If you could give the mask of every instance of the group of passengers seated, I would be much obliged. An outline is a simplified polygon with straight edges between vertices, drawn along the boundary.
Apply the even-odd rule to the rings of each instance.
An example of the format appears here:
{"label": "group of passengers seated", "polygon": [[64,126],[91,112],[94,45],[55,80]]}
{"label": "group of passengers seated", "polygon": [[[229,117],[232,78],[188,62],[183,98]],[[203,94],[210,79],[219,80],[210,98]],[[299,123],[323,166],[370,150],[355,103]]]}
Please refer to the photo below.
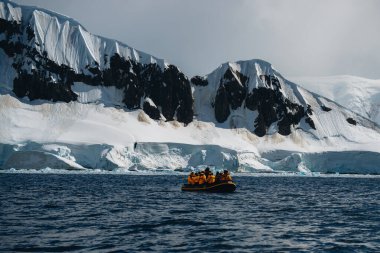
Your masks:
{"label": "group of passengers seated", "polygon": [[205,171],[195,172],[197,173],[191,172],[188,178],[188,184],[193,185],[198,185],[211,184],[232,181],[232,178],[230,174],[227,170],[224,170],[223,173],[217,172],[214,176],[211,170],[207,167]]}

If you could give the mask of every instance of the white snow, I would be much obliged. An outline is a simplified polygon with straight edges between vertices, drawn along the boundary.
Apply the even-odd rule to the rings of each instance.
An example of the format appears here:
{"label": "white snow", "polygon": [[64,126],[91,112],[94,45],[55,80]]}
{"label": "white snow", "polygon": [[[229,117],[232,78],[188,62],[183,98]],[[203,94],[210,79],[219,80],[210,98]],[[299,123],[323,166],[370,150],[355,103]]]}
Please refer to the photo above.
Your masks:
{"label": "white snow", "polygon": [[334,101],[355,112],[375,122],[380,126],[380,80],[366,79],[366,78],[344,75],[346,76],[307,77],[292,77],[291,80],[311,91],[319,94]]}
{"label": "white snow", "polygon": [[[28,166],[35,168],[39,166],[47,167],[38,162],[31,165],[31,161],[45,161],[52,168],[92,168],[112,169],[123,168],[130,170],[173,170],[194,167],[200,164],[213,164],[220,168],[227,168],[237,171],[251,172],[256,171],[264,172],[275,171],[328,171],[333,168],[340,172],[354,172],[379,173],[380,156],[379,133],[360,126],[349,128],[346,137],[335,136],[336,132],[328,133],[328,137],[319,139],[305,131],[297,130],[288,137],[274,134],[259,138],[244,128],[229,129],[217,127],[211,122],[194,121],[186,127],[179,123],[158,121],[140,122],[138,115],[144,112],[140,110],[130,112],[106,106],[100,102],[84,104],[78,102],[64,103],[53,103],[38,101],[22,101],[8,94],[2,94],[0,98],[0,167],[22,169]],[[349,157],[355,157],[355,164],[341,158],[329,167],[335,157],[341,157],[342,151],[350,151]],[[327,156],[329,162],[324,162]],[[25,160],[30,162],[16,162]],[[285,154],[280,150],[286,150]]]}
{"label": "white snow", "polygon": [[114,86],[104,87],[106,86],[93,86],[85,84],[80,82],[76,82],[72,87],[73,92],[78,95],[77,101],[81,103],[102,103],[106,105],[115,106],[115,105],[122,106],[124,105],[122,101],[124,94],[124,90],[118,89]]}

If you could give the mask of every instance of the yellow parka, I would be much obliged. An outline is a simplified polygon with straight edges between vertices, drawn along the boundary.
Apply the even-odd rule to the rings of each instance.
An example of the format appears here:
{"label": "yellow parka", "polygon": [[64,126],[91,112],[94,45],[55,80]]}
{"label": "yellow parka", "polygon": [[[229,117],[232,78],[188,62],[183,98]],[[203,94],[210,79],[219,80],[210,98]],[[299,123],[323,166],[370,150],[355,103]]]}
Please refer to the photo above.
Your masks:
{"label": "yellow parka", "polygon": [[215,181],[215,175],[209,175],[207,178],[207,183],[209,184],[213,184]]}
{"label": "yellow parka", "polygon": [[222,174],[221,177],[221,181],[232,181],[232,178],[230,174],[229,173],[227,174]]}
{"label": "yellow parka", "polygon": [[221,176],[220,180],[223,181],[232,181],[232,178],[230,174],[228,173],[229,174],[224,174],[224,172]]}
{"label": "yellow parka", "polygon": [[206,176],[203,174],[202,173],[199,177],[199,184],[203,184],[206,183]]}

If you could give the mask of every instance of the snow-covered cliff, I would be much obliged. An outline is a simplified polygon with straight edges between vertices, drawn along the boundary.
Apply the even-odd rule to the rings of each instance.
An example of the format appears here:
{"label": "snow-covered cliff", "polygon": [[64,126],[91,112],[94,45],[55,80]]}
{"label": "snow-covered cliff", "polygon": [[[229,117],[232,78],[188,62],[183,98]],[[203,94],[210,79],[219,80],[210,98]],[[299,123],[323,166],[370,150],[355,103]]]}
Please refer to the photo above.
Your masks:
{"label": "snow-covered cliff", "polygon": [[0,74],[0,83],[20,97],[27,97],[32,100],[39,99],[68,102],[77,100],[77,96],[72,89],[73,83],[83,83],[94,86],[113,86],[119,89],[123,96],[122,103],[130,110],[141,108],[151,117],[156,119],[177,120],[186,124],[191,121],[193,117],[191,88],[188,79],[178,68],[152,56],[134,49],[122,43],[91,34],[76,21],[62,15],[38,8],[21,6],[8,1],[2,1],[0,5],[0,20],[1,24],[0,51],[1,61]]}
{"label": "snow-covered cliff", "polygon": [[[56,13],[34,7],[20,6],[8,1],[0,1],[0,8],[0,157],[0,168],[33,168],[46,166],[60,168],[100,168],[107,169],[124,168],[128,170],[161,169],[182,169],[201,164],[212,164],[238,171],[303,171],[380,173],[380,130],[373,122],[324,97],[311,92],[287,80],[266,61],[254,60],[225,63],[205,77],[195,76],[190,80],[175,66],[116,41],[91,34],[75,20]],[[355,162],[342,158],[344,154],[352,158]]]}
{"label": "snow-covered cliff", "polygon": [[[217,121],[217,126],[228,128],[246,128],[260,136],[278,133],[282,135],[288,135],[294,132],[302,132],[322,141],[331,138],[342,138],[352,141],[359,141],[364,138],[361,133],[366,133],[373,130],[377,132],[378,128],[370,121],[326,98],[311,92],[287,80],[268,63],[261,60],[251,60],[223,64],[209,75],[192,79],[194,86],[195,112],[198,119],[204,121]],[[199,84],[198,80],[203,80],[204,84]]]}

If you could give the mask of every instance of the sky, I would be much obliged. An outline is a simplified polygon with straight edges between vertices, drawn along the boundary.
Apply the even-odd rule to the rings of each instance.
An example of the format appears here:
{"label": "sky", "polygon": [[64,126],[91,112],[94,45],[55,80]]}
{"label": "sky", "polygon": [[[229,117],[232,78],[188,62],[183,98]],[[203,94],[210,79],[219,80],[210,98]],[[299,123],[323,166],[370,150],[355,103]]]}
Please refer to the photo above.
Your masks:
{"label": "sky", "polygon": [[76,19],[90,32],[121,41],[137,49],[164,59],[177,66],[188,76],[208,74],[224,62],[253,59],[262,59],[268,61],[284,76],[306,76],[353,75],[380,80],[380,1],[376,0],[106,0],[14,0],[14,2],[27,5],[34,5],[52,10]]}

